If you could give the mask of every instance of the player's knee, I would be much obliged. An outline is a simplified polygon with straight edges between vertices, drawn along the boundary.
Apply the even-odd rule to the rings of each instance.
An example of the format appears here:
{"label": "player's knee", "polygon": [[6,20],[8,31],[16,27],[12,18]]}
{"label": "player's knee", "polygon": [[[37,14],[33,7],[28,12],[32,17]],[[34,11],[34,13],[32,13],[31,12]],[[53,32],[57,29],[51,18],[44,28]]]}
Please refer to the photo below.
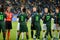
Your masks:
{"label": "player's knee", "polygon": [[59,32],[59,30],[56,31]]}
{"label": "player's knee", "polygon": [[42,31],[45,32],[45,30]]}
{"label": "player's knee", "polygon": [[26,35],[28,35],[28,32],[26,32]]}
{"label": "player's knee", "polygon": [[56,30],[51,30],[54,32]]}
{"label": "player's knee", "polygon": [[18,35],[20,35],[20,31],[17,30]]}
{"label": "player's knee", "polygon": [[16,31],[19,32],[19,30]]}

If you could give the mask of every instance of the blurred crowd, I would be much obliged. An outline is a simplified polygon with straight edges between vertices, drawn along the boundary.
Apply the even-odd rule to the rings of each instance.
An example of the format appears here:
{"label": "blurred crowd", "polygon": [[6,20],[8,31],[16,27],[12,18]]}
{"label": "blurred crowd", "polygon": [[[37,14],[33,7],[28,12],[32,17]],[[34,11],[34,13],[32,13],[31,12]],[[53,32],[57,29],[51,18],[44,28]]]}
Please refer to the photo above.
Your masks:
{"label": "blurred crowd", "polygon": [[20,13],[21,11],[21,7],[24,6],[25,6],[25,8],[30,10],[32,12],[33,5],[34,6],[36,6],[40,13],[41,11],[42,15],[44,12],[44,8],[47,7],[50,9],[48,10],[52,10],[50,11],[54,13],[57,6],[59,9],[60,5],[60,0],[10,0],[4,1],[4,0],[0,0],[1,1],[2,1],[3,4],[4,2],[4,8],[5,10],[7,6],[11,6],[11,12],[15,15],[16,13],[16,15]]}
{"label": "blurred crowd", "polygon": [[60,0],[11,0],[3,1],[5,0],[0,0],[1,1],[4,3],[5,8],[5,10],[7,6],[11,6],[12,7],[11,12],[14,13],[20,12],[20,7],[23,5],[25,5],[26,9],[30,9],[32,11],[33,6],[37,6],[38,9],[42,12],[43,12],[44,7],[47,7],[54,12],[55,12],[55,9],[57,6],[60,7]]}
{"label": "blurred crowd", "polygon": [[9,0],[11,1],[6,1],[5,6],[9,6],[8,5],[13,7],[12,11],[11,9],[12,12],[20,10],[20,8],[22,4],[25,5],[25,6],[28,10],[28,7],[31,11],[33,6],[37,6],[40,11],[43,11],[43,8],[46,7],[47,7],[53,11],[54,11],[57,6],[60,6],[60,1],[58,0]]}

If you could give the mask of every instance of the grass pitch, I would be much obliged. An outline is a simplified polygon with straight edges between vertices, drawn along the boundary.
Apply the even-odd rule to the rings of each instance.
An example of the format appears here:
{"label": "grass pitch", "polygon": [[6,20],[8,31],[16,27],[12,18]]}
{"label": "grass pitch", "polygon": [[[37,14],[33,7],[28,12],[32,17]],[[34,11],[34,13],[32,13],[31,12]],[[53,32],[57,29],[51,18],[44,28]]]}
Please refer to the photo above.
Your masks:
{"label": "grass pitch", "polygon": [[[10,40],[16,40],[16,38],[17,26],[18,22],[12,22],[12,28],[10,36]],[[31,24],[32,23],[28,22],[27,23],[29,35],[29,40],[33,40],[31,37]],[[3,40],[2,31],[0,34],[0,40]],[[39,40],[42,40],[43,33],[42,30],[40,36],[41,34],[40,38],[42,39]],[[24,40],[26,40],[26,35],[25,37],[26,34],[24,32]],[[56,31],[56,37],[59,37],[57,35],[58,33]],[[50,36],[48,36],[49,39],[47,40],[51,40]],[[20,40],[21,40],[21,36],[20,35]],[[53,22],[52,20],[52,24],[53,26]],[[41,24],[44,24],[42,22],[41,22]],[[52,34],[53,35],[54,35],[53,31]],[[42,26],[42,25],[41,25],[41,26]]]}

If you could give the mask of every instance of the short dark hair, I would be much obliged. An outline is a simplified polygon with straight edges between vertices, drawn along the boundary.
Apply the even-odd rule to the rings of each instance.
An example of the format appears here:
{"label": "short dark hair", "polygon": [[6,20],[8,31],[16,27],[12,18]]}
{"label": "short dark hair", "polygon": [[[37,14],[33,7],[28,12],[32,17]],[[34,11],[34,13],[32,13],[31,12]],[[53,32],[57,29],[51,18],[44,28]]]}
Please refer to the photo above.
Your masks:
{"label": "short dark hair", "polygon": [[26,12],[26,8],[23,8],[23,12]]}

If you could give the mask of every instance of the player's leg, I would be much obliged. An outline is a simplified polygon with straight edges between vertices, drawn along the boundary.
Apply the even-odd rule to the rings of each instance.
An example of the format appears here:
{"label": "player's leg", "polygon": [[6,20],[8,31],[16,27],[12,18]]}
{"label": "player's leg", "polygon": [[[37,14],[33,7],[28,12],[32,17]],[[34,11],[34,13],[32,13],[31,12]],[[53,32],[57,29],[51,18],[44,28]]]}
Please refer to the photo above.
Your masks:
{"label": "player's leg", "polygon": [[58,30],[57,28],[58,33],[58,37],[60,40],[60,26],[58,24]]}
{"label": "player's leg", "polygon": [[59,26],[59,40],[60,38],[60,24]]}
{"label": "player's leg", "polygon": [[7,24],[7,40],[9,40],[10,36],[10,31],[12,28],[12,22],[10,21],[11,22],[7,22],[6,26]]}
{"label": "player's leg", "polygon": [[46,24],[47,30],[46,29],[45,39],[47,37],[49,32],[49,28],[48,24]]}
{"label": "player's leg", "polygon": [[19,32],[20,27],[20,23],[18,22],[17,28],[16,37],[16,39]]}
{"label": "player's leg", "polygon": [[60,38],[60,30],[59,32],[59,40]]}
{"label": "player's leg", "polygon": [[48,40],[48,32],[47,29],[43,40]]}
{"label": "player's leg", "polygon": [[8,32],[7,35],[7,40],[9,40],[10,34],[10,29],[8,29],[7,32]]}
{"label": "player's leg", "polygon": [[50,35],[51,39],[52,38],[51,27],[51,23],[48,28],[49,31],[48,31]]}
{"label": "player's leg", "polygon": [[52,33],[53,31],[54,37],[55,37],[56,32],[55,34],[56,28],[56,24],[54,24],[52,28]]}
{"label": "player's leg", "polygon": [[[19,32],[20,28],[20,23],[18,21],[17,29],[16,38],[16,40],[18,36],[17,36]],[[22,31],[22,40],[24,37],[24,33]]]}
{"label": "player's leg", "polygon": [[20,40],[19,39],[21,33],[19,29],[17,32],[17,36],[16,40]]}
{"label": "player's leg", "polygon": [[48,31],[46,31],[45,38],[48,36]]}
{"label": "player's leg", "polygon": [[16,40],[20,40],[19,39],[21,33],[22,32],[18,31],[17,38]]}
{"label": "player's leg", "polygon": [[3,34],[3,40],[6,40],[6,29],[5,24],[6,23],[2,22],[2,27],[1,25]]}
{"label": "player's leg", "polygon": [[29,40],[29,35],[28,37],[29,33],[28,35],[28,29],[26,24],[24,32],[26,32],[26,36],[27,40]]}
{"label": "player's leg", "polygon": [[26,32],[26,36],[27,40],[29,39],[28,34],[28,32]]}
{"label": "player's leg", "polygon": [[19,40],[20,34],[20,23],[18,21],[17,30],[16,40]]}
{"label": "player's leg", "polygon": [[59,40],[60,38],[60,31],[59,33]]}
{"label": "player's leg", "polygon": [[31,38],[33,38],[34,31],[33,33],[33,31],[34,27],[31,26]]}
{"label": "player's leg", "polygon": [[50,36],[52,40],[53,40],[52,37],[51,29],[50,27],[49,32]]}
{"label": "player's leg", "polygon": [[24,40],[24,32],[22,32],[22,40]]}
{"label": "player's leg", "polygon": [[33,38],[33,30],[31,30],[31,38]]}
{"label": "player's leg", "polygon": [[43,34],[43,35],[42,39],[45,40],[44,35],[45,37],[45,33],[47,29],[46,24],[43,24],[42,28]]}
{"label": "player's leg", "polygon": [[40,39],[40,31],[36,30],[36,36],[35,34],[36,38]]}
{"label": "player's leg", "polygon": [[60,34],[60,30],[59,32],[60,29],[59,24],[56,24],[57,26],[58,37]]}
{"label": "player's leg", "polygon": [[3,40],[6,40],[6,32],[3,32]]}
{"label": "player's leg", "polygon": [[42,28],[43,34],[43,38],[44,36],[44,34],[47,29],[46,24],[43,24]]}
{"label": "player's leg", "polygon": [[41,27],[38,25],[37,24],[36,31],[36,36],[39,40],[40,39],[40,35]]}

